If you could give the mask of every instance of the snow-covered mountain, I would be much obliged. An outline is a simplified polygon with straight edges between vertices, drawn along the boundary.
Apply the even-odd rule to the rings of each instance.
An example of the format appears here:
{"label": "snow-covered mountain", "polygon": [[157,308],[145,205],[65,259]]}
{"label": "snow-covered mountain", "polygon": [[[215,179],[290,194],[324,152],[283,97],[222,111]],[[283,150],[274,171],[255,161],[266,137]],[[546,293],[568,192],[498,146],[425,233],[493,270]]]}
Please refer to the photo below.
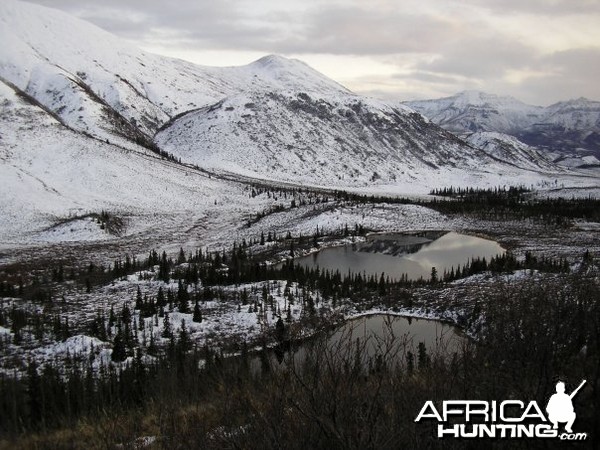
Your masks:
{"label": "snow-covered mountain", "polygon": [[270,55],[246,66],[221,68],[199,66],[175,59],[149,54],[88,23],[52,9],[13,0],[0,2],[0,175],[1,239],[44,230],[44,238],[67,231],[76,237],[106,238],[94,223],[102,209],[129,219],[128,232],[143,232],[143,226],[155,227],[159,221],[202,223],[229,209],[240,217],[262,208],[261,199],[249,200],[243,185],[224,181],[160,156],[167,152],[186,162],[220,173],[281,182],[386,193],[428,192],[430,188],[451,185],[492,185],[512,183],[533,183],[561,170],[546,164],[528,162],[524,153],[516,159],[466,143],[409,108],[358,96],[300,61]]}
{"label": "snow-covered mountain", "polygon": [[582,156],[593,154],[600,156],[600,102],[588,100],[583,98],[561,102],[545,107],[528,105],[508,96],[499,96],[476,91],[466,91],[451,97],[434,100],[404,102],[408,106],[420,112],[433,121],[446,129],[459,134],[482,131],[497,132],[511,135],[528,145],[564,154],[573,154],[577,152]]}
{"label": "snow-covered mountain", "polygon": [[470,147],[425,119],[419,114],[404,108],[393,108],[386,104],[347,93],[333,92],[319,96],[303,91],[256,92],[227,97],[218,103],[182,116],[159,132],[155,138],[160,147],[186,160],[208,168],[244,174],[248,176],[316,185],[356,187],[427,179],[431,172],[450,169],[462,172],[479,170],[482,164],[500,164],[479,149]]}
{"label": "snow-covered mountain", "polygon": [[580,170],[590,169],[592,175],[597,174],[600,167],[600,159],[593,155],[582,152],[551,151],[526,144],[511,135],[502,133],[482,131],[464,135],[465,141],[475,147],[483,150],[491,156],[507,163],[532,170],[549,172],[556,171],[557,166],[566,169],[576,169]]}
{"label": "snow-covered mountain", "polygon": [[418,111],[447,130],[459,133],[485,131],[494,131],[509,134],[522,127],[524,123],[528,125],[535,122],[542,111],[541,107],[527,105],[512,97],[506,97],[475,91],[465,91],[454,96],[435,100],[429,100],[405,102],[406,105]]}

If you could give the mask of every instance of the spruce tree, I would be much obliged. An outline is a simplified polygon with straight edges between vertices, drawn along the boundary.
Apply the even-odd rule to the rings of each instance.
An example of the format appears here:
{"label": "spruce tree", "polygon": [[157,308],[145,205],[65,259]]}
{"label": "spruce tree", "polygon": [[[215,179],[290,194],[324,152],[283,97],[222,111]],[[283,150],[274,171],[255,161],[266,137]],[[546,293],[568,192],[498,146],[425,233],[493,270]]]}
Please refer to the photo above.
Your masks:
{"label": "spruce tree", "polygon": [[180,332],[179,333],[178,346],[180,353],[186,353],[190,350],[192,346],[190,337],[188,332],[185,326],[185,320],[182,319]]}
{"label": "spruce tree", "polygon": [[201,323],[203,319],[202,317],[202,313],[198,302],[196,302],[194,309],[192,322]]}
{"label": "spruce tree", "polygon": [[437,270],[435,266],[432,266],[431,271],[431,281],[432,283],[436,283],[438,280]]}
{"label": "spruce tree", "polygon": [[180,247],[180,249],[178,257],[178,264],[181,264],[186,262],[186,257],[184,251],[182,247]]}
{"label": "spruce tree", "polygon": [[125,360],[127,356],[125,340],[122,333],[121,327],[119,326],[113,342],[113,350],[111,355],[111,359],[116,362],[121,362]]}
{"label": "spruce tree", "polygon": [[142,307],[142,295],[141,290],[139,285],[138,284],[137,290],[135,303],[135,307],[133,307],[137,310],[140,310]]}
{"label": "spruce tree", "polygon": [[177,297],[179,309],[180,312],[185,314],[189,313],[189,308],[188,299],[189,295],[187,291],[187,286],[184,285],[180,279],[178,286],[178,290]]}
{"label": "spruce tree", "polygon": [[163,307],[166,306],[166,301],[163,288],[160,285],[157,295],[156,305],[159,307]]}
{"label": "spruce tree", "polygon": [[170,322],[168,313],[165,313],[164,319],[163,322],[164,327],[163,325],[162,337],[167,338],[173,337],[172,336],[171,324]]}

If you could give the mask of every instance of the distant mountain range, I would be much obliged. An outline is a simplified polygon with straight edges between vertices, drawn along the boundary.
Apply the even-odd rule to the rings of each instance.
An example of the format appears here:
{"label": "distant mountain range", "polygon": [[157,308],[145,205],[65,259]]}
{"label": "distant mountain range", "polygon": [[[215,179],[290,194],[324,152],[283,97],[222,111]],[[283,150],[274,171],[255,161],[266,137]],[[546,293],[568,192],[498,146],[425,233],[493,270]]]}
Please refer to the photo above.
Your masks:
{"label": "distant mountain range", "polygon": [[[359,96],[299,61],[271,55],[246,66],[222,68],[199,66],[180,60],[148,54],[91,24],[52,9],[12,0],[0,2],[0,177],[2,185],[0,196],[0,238],[53,227],[62,220],[105,209],[137,217],[169,216],[171,211],[185,211],[204,218],[222,198],[229,198],[226,207],[239,210],[249,208],[241,187],[230,180],[247,179],[377,193],[427,193],[431,188],[451,185],[490,186],[502,184],[533,184],[575,173],[555,164],[547,154],[527,149],[509,150],[475,140],[466,141],[433,123],[438,122],[450,131],[479,129],[479,115],[506,123],[505,131],[514,129],[523,116],[534,125],[540,121],[529,116],[536,110],[513,101],[516,117],[504,118],[484,104],[474,109],[463,102],[469,119],[452,119],[460,107],[446,100],[444,121],[435,114],[437,103],[420,102],[431,107],[422,111],[430,120],[407,106]],[[557,107],[555,117],[564,117],[565,125],[590,120]]]}
{"label": "distant mountain range", "polygon": [[513,136],[523,143],[544,150],[555,159],[594,156],[600,158],[600,102],[588,100],[584,98],[560,102],[546,107],[528,105],[511,97],[494,95],[476,91],[466,91],[450,97],[433,100],[413,101],[403,103],[420,112],[442,127],[459,135],[465,135],[476,132],[496,132]]}

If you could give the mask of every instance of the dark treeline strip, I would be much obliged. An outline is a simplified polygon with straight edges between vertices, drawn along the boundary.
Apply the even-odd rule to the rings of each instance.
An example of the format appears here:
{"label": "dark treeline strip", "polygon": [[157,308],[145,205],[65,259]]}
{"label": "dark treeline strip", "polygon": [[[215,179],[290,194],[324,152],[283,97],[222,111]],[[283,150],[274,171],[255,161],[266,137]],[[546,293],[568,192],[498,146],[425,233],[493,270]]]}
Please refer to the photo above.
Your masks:
{"label": "dark treeline strip", "polygon": [[563,199],[564,198],[527,200],[516,197],[478,196],[446,200],[433,199],[428,206],[442,213],[468,215],[490,220],[517,220],[532,219],[537,222],[555,226],[570,226],[573,220],[580,219],[594,221],[600,220],[600,199],[593,198]]}
{"label": "dark treeline strip", "polygon": [[473,188],[456,188],[450,187],[431,191],[431,195],[449,198],[445,199],[434,198],[429,200],[421,200],[402,197],[386,197],[366,196],[344,192],[337,192],[335,198],[340,200],[367,203],[413,204],[431,208],[446,214],[467,215],[488,220],[517,220],[530,219],[553,226],[569,226],[574,219],[581,219],[593,221],[600,221],[600,199],[592,197],[580,198],[532,198],[524,187],[517,187],[481,189]]}
{"label": "dark treeline strip", "polygon": [[430,191],[429,195],[458,198],[464,198],[475,199],[479,198],[484,199],[489,199],[498,198],[522,200],[525,198],[525,194],[531,192],[530,190],[522,186],[508,186],[510,187],[500,186],[488,189],[468,187],[457,187],[451,186],[447,187],[434,189]]}

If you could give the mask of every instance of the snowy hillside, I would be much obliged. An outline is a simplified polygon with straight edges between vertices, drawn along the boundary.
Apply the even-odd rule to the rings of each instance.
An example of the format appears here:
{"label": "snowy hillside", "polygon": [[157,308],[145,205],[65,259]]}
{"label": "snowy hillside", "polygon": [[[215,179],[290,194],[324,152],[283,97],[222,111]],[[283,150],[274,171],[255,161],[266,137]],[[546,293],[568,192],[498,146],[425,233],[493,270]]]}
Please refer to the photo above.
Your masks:
{"label": "snowy hillside", "polygon": [[475,147],[482,149],[491,156],[495,157],[510,164],[514,164],[520,167],[528,167],[534,170],[556,170],[557,167],[552,157],[548,152],[544,152],[521,142],[511,135],[494,132],[477,132],[469,135],[465,140]]}
{"label": "snowy hillside", "polygon": [[218,220],[225,225],[228,217],[243,215],[264,207],[259,200],[249,200],[242,186],[209,178],[179,165],[161,159],[145,149],[129,150],[86,137],[65,127],[41,109],[18,96],[8,87],[0,82],[0,118],[2,125],[0,137],[0,241],[5,244],[13,240],[69,241],[74,240],[104,240],[117,238],[119,233],[112,233],[101,221],[101,211],[109,211],[111,216],[124,221],[124,233],[146,233],[152,226],[155,234],[163,224],[173,221],[186,221],[192,228],[196,222],[207,223],[217,210],[223,215]]}
{"label": "snowy hillside", "polygon": [[177,114],[214,103],[226,95],[257,89],[274,89],[293,88],[298,85],[315,93],[337,91],[346,91],[343,87],[321,75],[301,62],[270,56],[244,67],[228,68],[202,67],[179,60],[149,54],[123,42],[118,38],[90,24],[53,9],[11,0],[5,0],[0,7],[0,38],[3,44],[0,48],[0,77],[26,92],[55,113],[72,128],[105,138],[114,138],[115,130],[126,137],[136,128],[151,137],[158,127]]}
{"label": "snowy hillside", "polygon": [[[366,99],[360,99],[343,87],[299,61],[270,55],[246,66],[227,68],[201,67],[181,61],[148,54],[122,42],[99,28],[60,12],[35,5],[8,0],[0,6],[1,38],[7,43],[0,52],[0,77],[13,86],[31,96],[71,129],[132,149],[136,143],[153,148],[152,137],[159,128],[168,125],[167,130],[159,135],[158,142],[162,149],[203,166],[269,177],[315,183],[352,185],[356,178],[360,184],[381,179],[391,182],[399,178],[408,180],[427,175],[422,168],[459,167],[468,171],[491,162],[484,153],[470,148],[415,115]],[[236,105],[255,104],[251,112],[230,111]],[[215,109],[227,102],[217,119]],[[184,127],[177,119],[186,114]]]}
{"label": "snowy hillside", "polygon": [[587,100],[583,98],[557,103],[544,108],[525,104],[511,97],[494,95],[475,91],[466,91],[451,97],[433,100],[404,102],[410,107],[420,112],[444,128],[460,134],[481,131],[489,131],[510,134],[526,144],[548,150],[569,154],[579,152],[581,157],[591,154],[600,155],[600,102]]}
{"label": "snowy hillside", "polygon": [[305,92],[288,92],[246,94],[230,97],[214,105],[183,116],[157,134],[156,140],[160,147],[188,161],[213,169],[240,173],[249,176],[317,185],[354,187],[420,180],[443,167],[455,170],[457,176],[495,162],[482,151],[468,146],[410,110],[393,108],[383,103],[349,94],[313,97]]}

